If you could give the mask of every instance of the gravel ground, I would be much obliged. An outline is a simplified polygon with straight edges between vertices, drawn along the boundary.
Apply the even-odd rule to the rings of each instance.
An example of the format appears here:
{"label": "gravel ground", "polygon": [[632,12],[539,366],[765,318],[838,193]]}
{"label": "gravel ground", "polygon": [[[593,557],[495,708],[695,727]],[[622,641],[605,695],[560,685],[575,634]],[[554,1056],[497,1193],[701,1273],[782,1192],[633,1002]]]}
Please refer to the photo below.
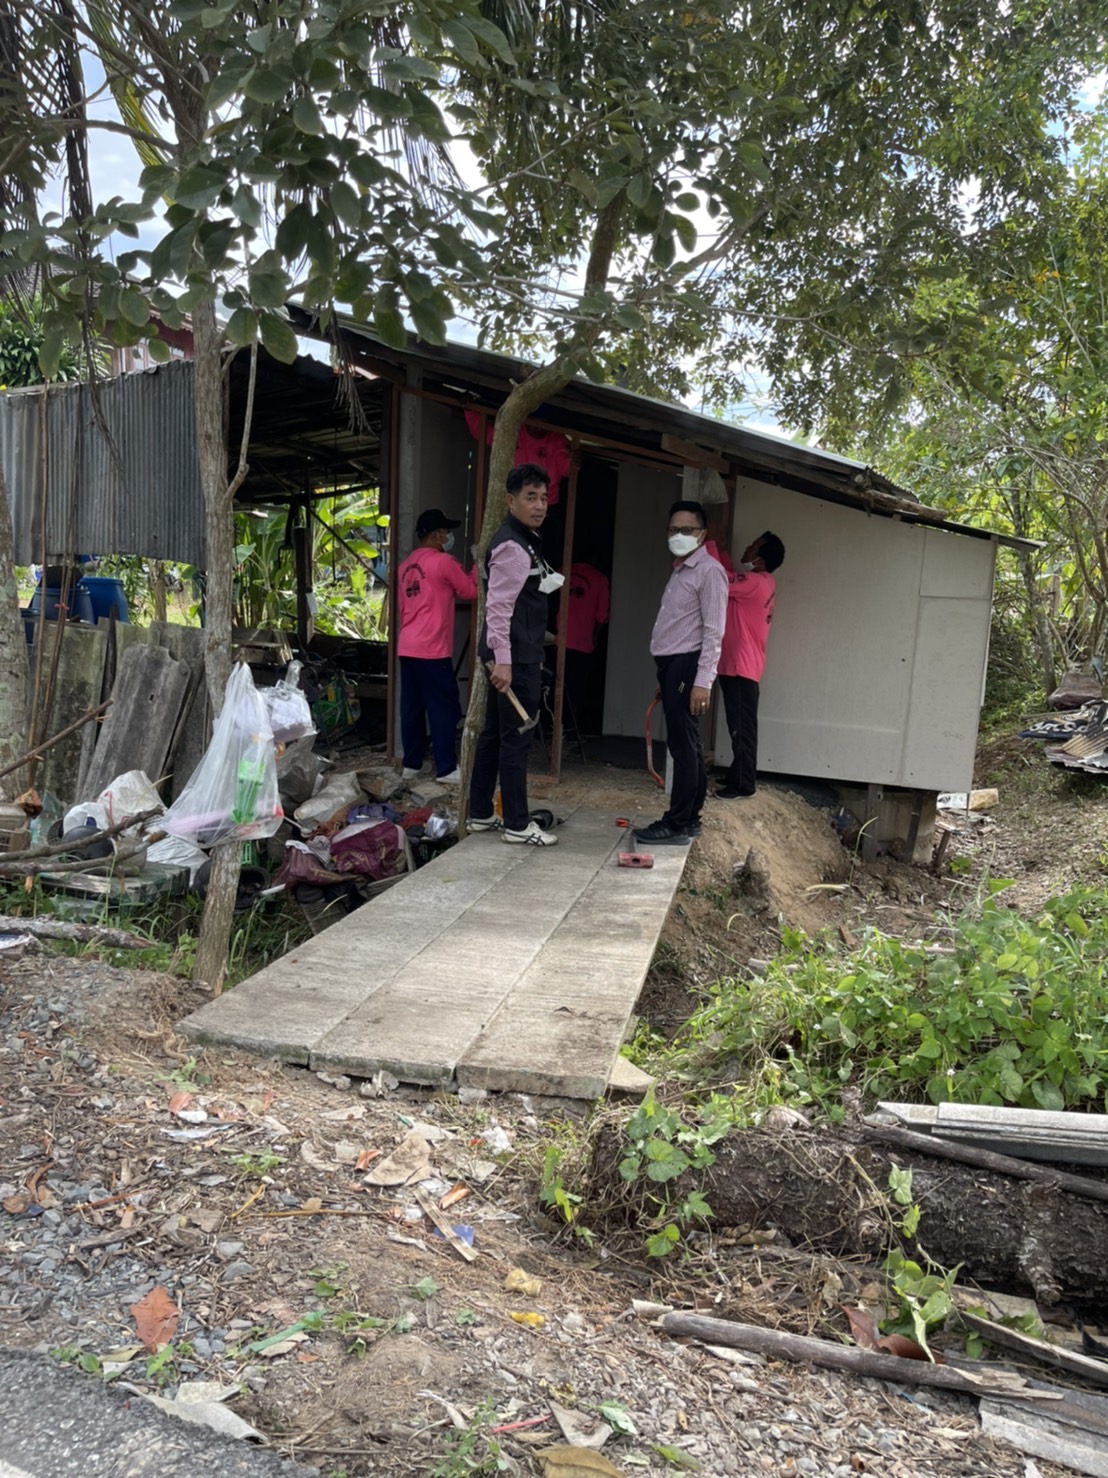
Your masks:
{"label": "gravel ground", "polygon": [[[642,1267],[622,1262],[616,1248],[565,1248],[535,1209],[528,1175],[556,1128],[547,1106],[517,1100],[462,1105],[445,1095],[364,1097],[352,1086],[222,1051],[192,1058],[171,1027],[197,1000],[184,982],[38,949],[0,964],[0,1220],[6,1257],[0,1265],[0,1341],[115,1374],[138,1389],[172,1394],[200,1377],[240,1388],[232,1405],[278,1449],[328,1473],[431,1475],[467,1423],[508,1424],[547,1419],[498,1436],[509,1472],[539,1473],[535,1450],[563,1439],[550,1417],[552,1401],[594,1424],[601,1402],[619,1402],[636,1433],[608,1440],[605,1451],[622,1471],[668,1472],[694,1461],[717,1476],[886,1474],[888,1478],[1027,1478],[1024,1457],[979,1435],[974,1405],[965,1399],[743,1357],[732,1360],[670,1340],[630,1312],[631,1301],[657,1295]],[[739,1293],[798,1328],[822,1321],[790,1264],[720,1247],[683,1289],[679,1274],[663,1293],[707,1311],[725,1311]],[[415,1123],[427,1126],[439,1190],[463,1180],[473,1191],[450,1215],[473,1227],[478,1259],[465,1263],[419,1217],[412,1191],[368,1187],[358,1165],[380,1163]],[[181,1314],[161,1369],[138,1344],[133,1304],[156,1288],[167,1290]],[[542,1282],[538,1294],[505,1293],[504,1278],[519,1267]],[[308,1327],[266,1350],[247,1348],[314,1313]],[[540,1329],[515,1322],[512,1313],[541,1314]]]}

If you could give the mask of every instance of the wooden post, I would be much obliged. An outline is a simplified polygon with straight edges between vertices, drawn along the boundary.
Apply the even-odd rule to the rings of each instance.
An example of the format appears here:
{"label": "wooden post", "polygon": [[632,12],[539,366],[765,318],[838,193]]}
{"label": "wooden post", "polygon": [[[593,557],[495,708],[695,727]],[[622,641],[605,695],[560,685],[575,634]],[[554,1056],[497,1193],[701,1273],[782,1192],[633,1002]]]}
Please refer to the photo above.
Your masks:
{"label": "wooden post", "polygon": [[309,598],[312,588],[313,563],[312,554],[312,535],[310,515],[310,495],[307,491],[297,500],[298,521],[293,530],[293,541],[296,590],[297,634],[301,655],[306,651],[311,635],[311,617]]}
{"label": "wooden post", "polygon": [[[550,772],[556,779],[560,779],[563,744],[562,711],[563,711],[570,583],[576,508],[577,485],[580,459],[579,441],[571,437],[571,463],[568,485],[562,560],[562,572],[565,577],[560,596],[556,653],[554,697],[552,711],[553,729],[550,756]],[[575,722],[580,723],[580,716],[575,716]]]}
{"label": "wooden post", "polygon": [[861,835],[861,844],[862,858],[865,863],[871,864],[876,860],[878,844],[877,831],[879,810],[883,800],[883,785],[870,783],[867,787],[866,814],[865,821]]}
{"label": "wooden post", "polygon": [[395,758],[397,673],[396,637],[398,630],[396,588],[397,525],[399,505],[398,488],[399,425],[401,394],[400,386],[393,384],[383,420],[382,475],[380,479],[378,509],[380,514],[383,504],[389,515],[386,597],[388,609],[386,714],[386,754],[389,759]]}
{"label": "wooden post", "polygon": [[[475,465],[474,492],[474,519],[472,530],[471,545],[477,545],[482,527],[487,490],[486,486],[488,471],[488,442],[487,437],[488,413],[482,409],[479,413],[479,421]],[[479,634],[476,621],[477,601],[470,603],[470,636],[468,648],[467,679],[466,695],[468,700],[472,692]],[[477,579],[481,580],[481,571],[477,569]]]}

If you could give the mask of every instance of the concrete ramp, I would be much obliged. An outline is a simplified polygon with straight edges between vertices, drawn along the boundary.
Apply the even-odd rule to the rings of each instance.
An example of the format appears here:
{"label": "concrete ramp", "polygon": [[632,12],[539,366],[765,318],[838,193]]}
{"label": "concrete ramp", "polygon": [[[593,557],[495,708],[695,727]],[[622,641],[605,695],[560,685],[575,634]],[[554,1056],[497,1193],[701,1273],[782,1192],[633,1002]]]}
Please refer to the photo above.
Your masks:
{"label": "concrete ramp", "polygon": [[619,868],[618,854],[631,840],[610,814],[581,809],[558,828],[559,846],[544,849],[504,845],[498,834],[475,834],[335,925],[186,1018],[178,1027],[192,1042],[230,1045],[310,1067],[368,1077],[382,1068],[405,1082],[437,1086],[455,1084],[590,1099],[604,1091],[688,855],[685,847],[658,847],[652,869]]}

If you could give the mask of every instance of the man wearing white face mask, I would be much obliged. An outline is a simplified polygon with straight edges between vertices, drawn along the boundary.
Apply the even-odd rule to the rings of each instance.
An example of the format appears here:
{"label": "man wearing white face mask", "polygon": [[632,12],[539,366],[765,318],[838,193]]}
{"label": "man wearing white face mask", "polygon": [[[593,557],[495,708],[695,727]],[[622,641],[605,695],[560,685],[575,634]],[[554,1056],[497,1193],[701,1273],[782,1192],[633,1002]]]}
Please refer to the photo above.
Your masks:
{"label": "man wearing white face mask", "polygon": [[701,811],[707,791],[707,777],[699,723],[708,710],[726,622],[728,587],[725,571],[705,548],[707,519],[701,503],[680,499],[670,509],[666,539],[674,564],[664,592],[650,642],[650,650],[655,659],[673,771],[669,810],[657,821],[634,832],[637,839],[650,844],[685,844],[701,830]]}
{"label": "man wearing white face mask", "polygon": [[[535,846],[553,846],[559,839],[531,819],[527,800],[527,759],[533,731],[520,732],[520,719],[505,693],[510,686],[529,716],[538,713],[549,595],[564,582],[543,558],[539,530],[547,515],[549,479],[545,470],[533,463],[514,467],[506,479],[507,516],[490,542],[485,564],[486,596],[485,622],[477,652],[489,668],[490,691],[485,723],[475,751],[468,823],[469,831],[500,831],[504,842]],[[498,775],[503,813],[502,819],[495,814],[494,799]]]}
{"label": "man wearing white face mask", "polygon": [[401,735],[403,747],[403,777],[410,780],[423,768],[429,726],[437,779],[448,784],[458,784],[456,735],[461,709],[451,657],[454,643],[454,601],[474,601],[477,594],[475,570],[467,574],[449,553],[460,521],[448,519],[439,509],[429,509],[420,515],[416,523],[417,547],[398,569],[397,589],[400,630],[397,647],[401,680]]}

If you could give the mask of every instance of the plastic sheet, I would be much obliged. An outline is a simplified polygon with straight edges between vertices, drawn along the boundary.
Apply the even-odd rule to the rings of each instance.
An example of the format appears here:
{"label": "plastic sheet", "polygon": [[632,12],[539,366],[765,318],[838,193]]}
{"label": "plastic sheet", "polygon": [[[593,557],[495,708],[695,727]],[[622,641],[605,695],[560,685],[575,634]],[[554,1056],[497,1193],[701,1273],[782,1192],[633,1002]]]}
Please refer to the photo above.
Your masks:
{"label": "plastic sheet", "polygon": [[249,668],[239,663],[233,670],[209,746],[191,779],[165,816],[162,826],[172,835],[182,837],[204,847],[271,836],[284,818],[279,798],[273,735],[266,708],[256,689]]}

